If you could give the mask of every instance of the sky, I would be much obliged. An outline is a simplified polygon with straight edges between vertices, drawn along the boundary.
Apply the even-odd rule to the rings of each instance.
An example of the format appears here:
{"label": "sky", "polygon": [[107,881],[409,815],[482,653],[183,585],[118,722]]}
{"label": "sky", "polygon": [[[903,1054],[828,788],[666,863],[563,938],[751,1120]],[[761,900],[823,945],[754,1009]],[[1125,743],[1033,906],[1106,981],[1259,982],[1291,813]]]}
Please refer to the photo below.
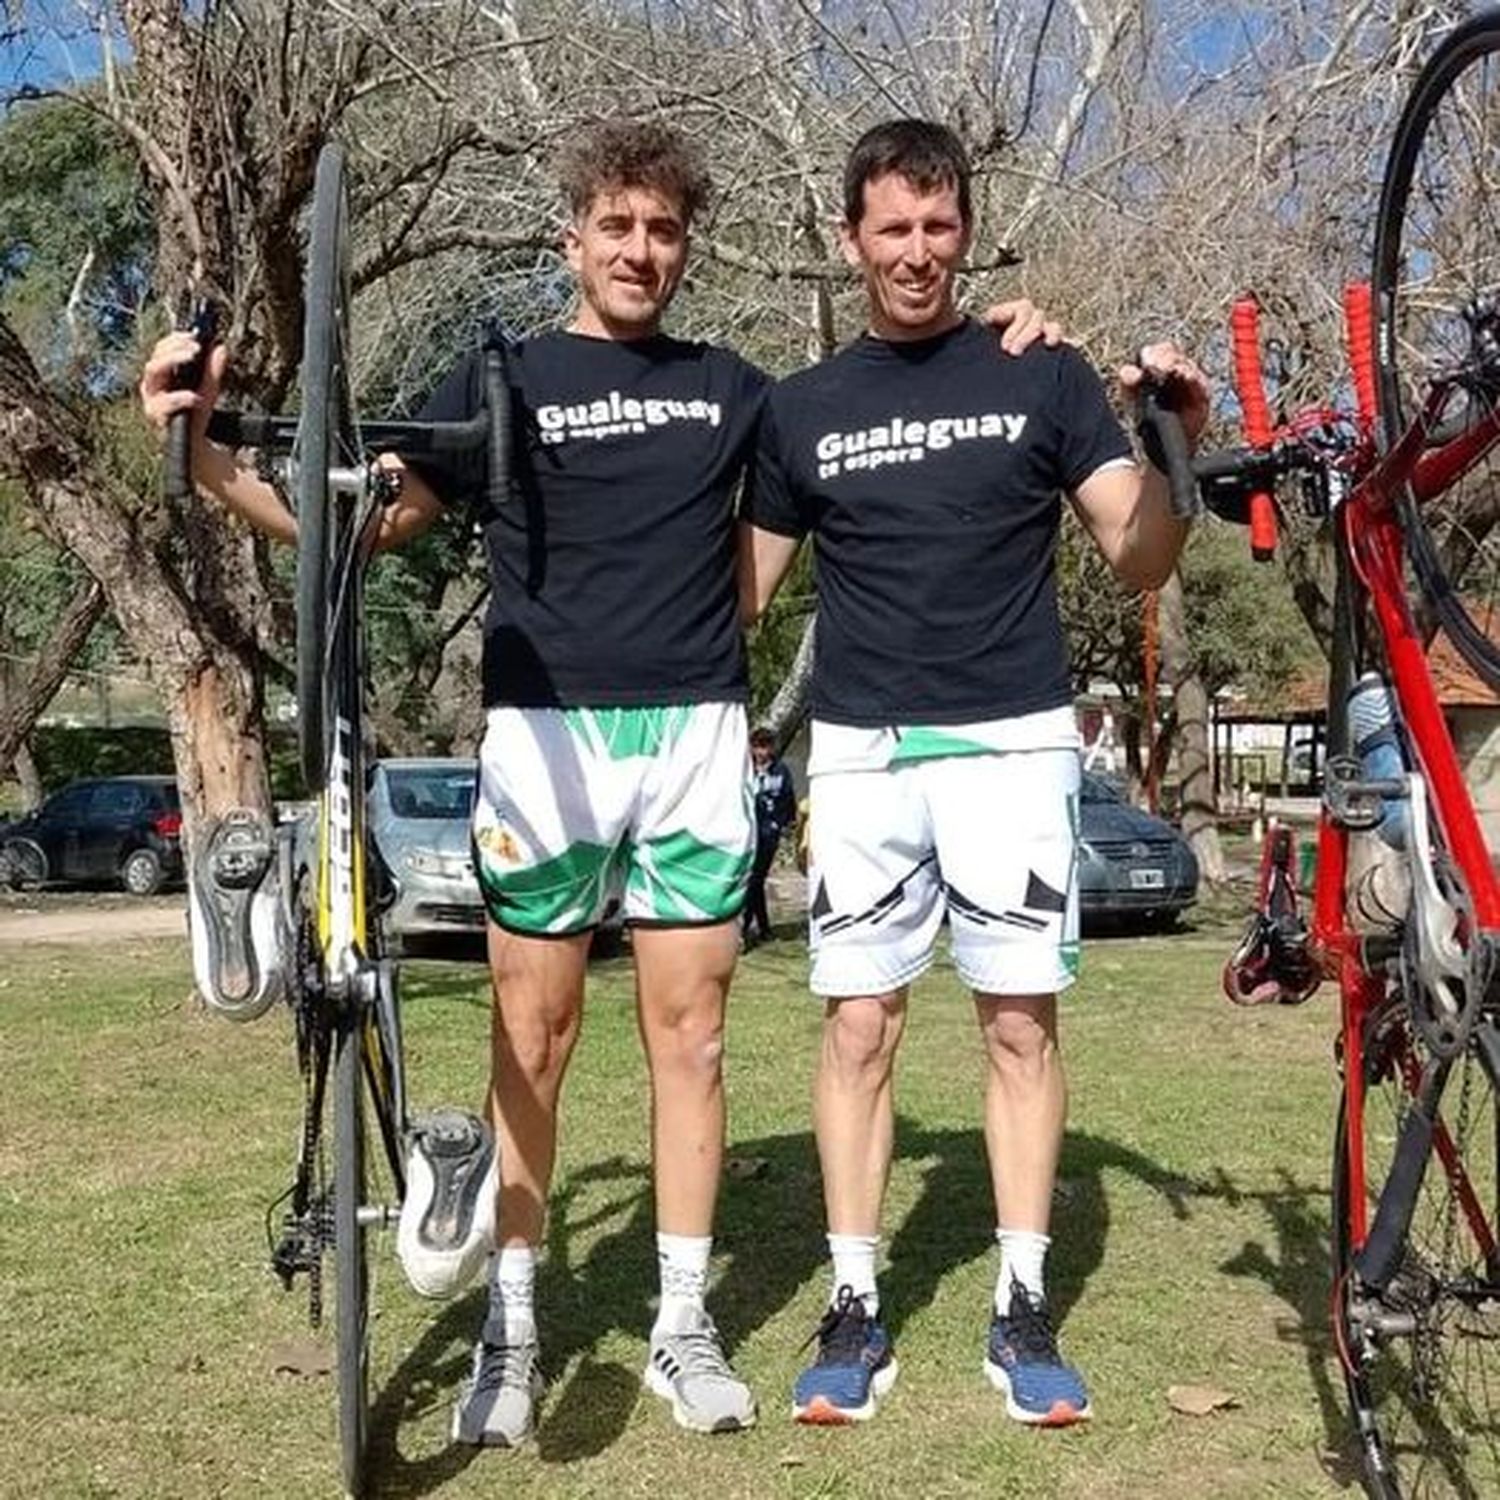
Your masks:
{"label": "sky", "polygon": [[[97,7],[85,0],[0,0],[0,99],[24,87],[65,87],[96,76],[102,65],[101,41],[92,16]],[[115,44],[117,57],[123,57],[128,51],[118,33]]]}
{"label": "sky", "polygon": [[[96,76],[101,66],[101,50],[96,17],[101,9],[108,11],[102,0],[0,0],[0,101],[21,87],[63,87]],[[1248,38],[1264,25],[1266,17],[1250,5],[1240,5],[1194,29],[1186,39],[1186,51],[1195,66],[1212,70],[1226,66],[1244,52]],[[128,48],[117,30],[115,43],[116,57],[128,56]],[[856,15],[869,0],[858,0],[841,8]]]}

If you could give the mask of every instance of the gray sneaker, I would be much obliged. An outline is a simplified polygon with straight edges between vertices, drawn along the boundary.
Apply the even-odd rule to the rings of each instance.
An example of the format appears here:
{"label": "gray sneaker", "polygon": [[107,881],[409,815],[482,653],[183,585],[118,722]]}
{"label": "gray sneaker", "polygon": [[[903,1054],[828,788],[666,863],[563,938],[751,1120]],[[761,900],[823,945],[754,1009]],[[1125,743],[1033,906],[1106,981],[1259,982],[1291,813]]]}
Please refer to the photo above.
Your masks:
{"label": "gray sneaker", "polygon": [[735,1375],[723,1354],[715,1324],[705,1311],[697,1326],[684,1332],[653,1334],[644,1380],[651,1392],[671,1402],[676,1423],[687,1429],[707,1433],[737,1431],[755,1424],[756,1406],[748,1386]]}
{"label": "gray sneaker", "polygon": [[533,1338],[517,1344],[490,1342],[483,1334],[475,1347],[473,1370],[454,1408],[451,1436],[455,1442],[477,1446],[516,1447],[534,1430],[537,1405],[545,1385],[540,1372],[538,1342]]}

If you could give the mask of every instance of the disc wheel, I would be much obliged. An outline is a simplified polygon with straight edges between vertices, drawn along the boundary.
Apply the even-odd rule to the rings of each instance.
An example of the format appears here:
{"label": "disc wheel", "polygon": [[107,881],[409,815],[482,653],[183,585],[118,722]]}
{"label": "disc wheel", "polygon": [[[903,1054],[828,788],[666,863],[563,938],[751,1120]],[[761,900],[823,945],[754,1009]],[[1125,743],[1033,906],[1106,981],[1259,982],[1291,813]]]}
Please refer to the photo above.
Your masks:
{"label": "disc wheel", "polygon": [[367,1193],[363,1099],[363,1025],[351,1018],[341,1021],[337,1032],[334,1085],[334,1156],[335,1310],[339,1420],[342,1474],[346,1494],[357,1499],[366,1493],[369,1416],[369,1272],[365,1229],[359,1218]]}
{"label": "disc wheel", "polygon": [[[1500,395],[1500,81],[1500,20],[1492,12],[1454,30],[1428,60],[1411,91],[1388,158],[1378,214],[1373,279],[1378,323],[1376,346],[1380,442],[1389,450],[1419,415],[1433,381],[1464,374],[1441,417],[1446,436],[1489,417]],[[1421,505],[1408,490],[1400,505],[1413,571],[1432,617],[1482,679],[1500,687],[1500,445],[1475,460],[1461,477]]]}
{"label": "disc wheel", "polygon": [[321,151],[316,170],[306,270],[301,405],[294,456],[294,494],[298,523],[296,578],[297,709],[300,759],[308,791],[316,793],[326,784],[331,726],[328,721],[330,611],[338,607],[339,539],[331,472],[358,462],[359,451],[350,382],[348,210],[341,147],[330,143]]}
{"label": "disc wheel", "polygon": [[[1335,1338],[1366,1491],[1380,1500],[1431,1500],[1500,1494],[1500,1293],[1476,1223],[1495,1224],[1497,1183],[1495,1098],[1483,1068],[1471,1051],[1454,1062],[1439,1114],[1452,1140],[1453,1162],[1445,1164],[1436,1150],[1428,1162],[1400,1263],[1383,1292],[1363,1288],[1355,1266],[1347,1110],[1341,1101],[1336,1135],[1332,1199]],[[1398,991],[1370,1018],[1363,1053],[1364,1105],[1363,1160],[1367,1229],[1390,1171],[1422,1054]],[[1474,1194],[1472,1215],[1460,1185]]]}

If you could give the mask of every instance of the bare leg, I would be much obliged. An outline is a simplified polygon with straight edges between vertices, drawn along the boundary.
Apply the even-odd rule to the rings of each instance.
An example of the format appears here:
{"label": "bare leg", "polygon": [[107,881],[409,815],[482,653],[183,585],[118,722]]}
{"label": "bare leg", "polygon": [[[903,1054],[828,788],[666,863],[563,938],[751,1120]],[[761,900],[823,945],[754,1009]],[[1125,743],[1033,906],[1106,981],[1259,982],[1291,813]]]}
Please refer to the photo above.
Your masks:
{"label": "bare leg", "polygon": [[722,1056],[726,998],[738,947],[737,919],[711,926],[683,928],[634,927],[632,936],[637,978],[638,1019],[652,1082],[652,1136],[657,1230],[670,1234],[701,1236],[711,1234],[723,1155],[725,1126]]}
{"label": "bare leg", "polygon": [[537,938],[506,932],[491,922],[487,933],[494,991],[490,1107],[500,1158],[500,1181],[497,1223],[501,1245],[539,1245],[555,1155],[557,1104],[563,1077],[579,1031],[590,932],[562,938]]}
{"label": "bare leg", "polygon": [[985,1105],[985,1132],[998,1224],[1004,1228],[1047,1233],[1066,1114],[1066,1087],[1057,1039],[1056,996],[1002,996],[975,994],[975,1003],[988,1059]]}
{"label": "bare leg", "polygon": [[904,1029],[906,990],[880,996],[831,999],[827,1002],[820,1060],[814,1086],[815,1127],[822,1171],[828,1230],[836,1234],[877,1235],[892,1153],[894,1129],[893,1089],[894,1059]]}

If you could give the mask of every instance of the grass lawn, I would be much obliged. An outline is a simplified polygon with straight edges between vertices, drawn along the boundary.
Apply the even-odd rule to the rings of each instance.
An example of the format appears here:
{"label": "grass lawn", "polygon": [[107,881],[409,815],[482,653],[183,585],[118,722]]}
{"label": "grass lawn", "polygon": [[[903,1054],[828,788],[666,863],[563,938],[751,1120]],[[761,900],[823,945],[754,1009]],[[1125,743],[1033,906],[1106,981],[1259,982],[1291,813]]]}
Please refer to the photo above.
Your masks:
{"label": "grass lawn", "polygon": [[[802,1497],[889,1496],[1248,1497],[1322,1495],[1354,1490],[1325,1321],[1333,996],[1292,1011],[1233,1012],[1218,995],[1217,974],[1233,930],[1213,917],[1172,938],[1112,938],[1087,945],[1083,980],[1065,1002],[1064,1043],[1073,1094],[1049,1277],[1066,1349],[1088,1375],[1098,1416],[1084,1429],[1039,1433],[1013,1426],[979,1373],[996,1252],[977,1108],[982,1065],[970,1008],[946,967],[917,985],[899,1081],[900,1123],[887,1217],[889,1267],[881,1285],[903,1372],[878,1421],[860,1430],[797,1429],[787,1418],[790,1387],[826,1292],[820,1199],[807,1103],[820,1014],[805,992],[801,943],[787,939],[747,956],[732,1003],[729,1063],[733,1173],[724,1190],[712,1306],[763,1413],[753,1433],[713,1440],[681,1433],[639,1383],[654,1280],[645,1090],[626,959],[599,963],[569,1091],[540,1295],[550,1388],[537,1443],[513,1455],[451,1448],[447,1415],[483,1305],[479,1290],[450,1305],[425,1304],[405,1288],[388,1242],[375,1254],[377,1493],[399,1496]],[[235,1028],[192,1004],[183,945],[145,941],[121,947],[10,947],[0,955],[0,1051],[10,1063],[0,1111],[0,1486],[8,1497],[332,1496],[338,1494],[333,1380],[275,1372],[286,1341],[305,1333],[305,1294],[284,1295],[266,1269],[265,1210],[289,1180],[299,1089],[284,1015]],[[407,969],[409,1065],[417,1104],[476,1100],[488,1042],[483,970],[428,963]],[[1205,1418],[1177,1414],[1166,1399],[1172,1384],[1216,1386],[1236,1403]]]}

